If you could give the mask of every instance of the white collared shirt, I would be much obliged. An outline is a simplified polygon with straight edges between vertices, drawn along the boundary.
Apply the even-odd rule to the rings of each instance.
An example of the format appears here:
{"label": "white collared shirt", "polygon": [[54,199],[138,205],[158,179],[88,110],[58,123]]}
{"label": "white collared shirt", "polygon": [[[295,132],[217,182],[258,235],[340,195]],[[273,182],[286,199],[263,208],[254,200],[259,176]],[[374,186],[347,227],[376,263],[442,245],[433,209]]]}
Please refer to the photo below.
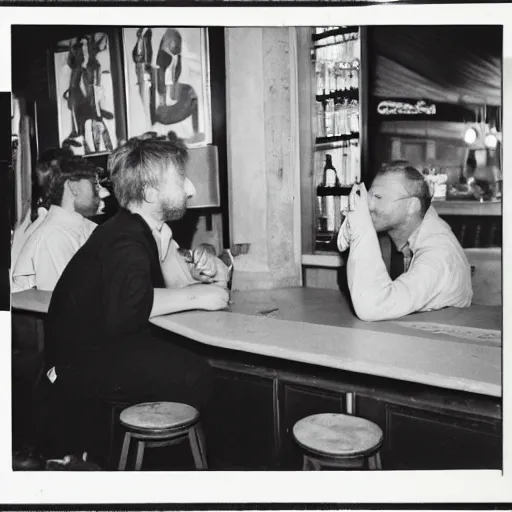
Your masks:
{"label": "white collared shirt", "polygon": [[164,222],[159,230],[157,220],[149,215],[137,212],[148,225],[151,231],[157,245],[160,260],[160,264],[166,287],[167,288],[182,288],[189,285],[198,283],[192,276],[188,265],[183,257],[179,254],[178,250],[180,247],[173,237],[171,228]]}
{"label": "white collared shirt", "polygon": [[[462,248],[448,224],[439,217],[435,210],[431,205],[420,225],[408,239],[409,245],[413,253],[409,269],[392,282],[383,259],[377,235],[374,230],[370,230],[351,244],[347,265],[348,284],[356,313],[363,320],[372,321],[398,318],[415,312],[435,310],[450,306],[459,307],[469,307],[472,299],[471,272],[469,264]],[[340,250],[346,246],[346,240],[349,235],[349,226],[344,225],[340,231],[338,243]]]}
{"label": "white collared shirt", "polygon": [[71,212],[53,204],[44,219],[27,240],[20,251],[16,261],[12,262],[13,269],[12,274],[12,291],[16,292],[35,287],[42,290],[53,291],[57,282],[68,263],[81,246],[85,243],[97,225],[76,212]]}
{"label": "white collared shirt", "polygon": [[148,225],[151,231],[157,245],[160,260],[162,263],[165,259],[170,246],[174,245],[178,250],[179,246],[173,239],[172,230],[164,221],[159,229],[158,227],[158,223],[152,216],[139,212],[137,212]]}

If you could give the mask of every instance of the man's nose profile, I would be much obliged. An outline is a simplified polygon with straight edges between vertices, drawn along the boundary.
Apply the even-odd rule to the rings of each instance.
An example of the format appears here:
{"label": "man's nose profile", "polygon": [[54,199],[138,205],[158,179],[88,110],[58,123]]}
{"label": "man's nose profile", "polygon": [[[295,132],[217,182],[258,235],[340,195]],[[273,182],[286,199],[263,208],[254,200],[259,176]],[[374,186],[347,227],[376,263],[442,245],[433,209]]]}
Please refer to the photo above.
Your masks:
{"label": "man's nose profile", "polygon": [[185,178],[185,183],[184,187],[186,194],[189,199],[195,196],[196,191],[195,187],[192,182],[189,178]]}

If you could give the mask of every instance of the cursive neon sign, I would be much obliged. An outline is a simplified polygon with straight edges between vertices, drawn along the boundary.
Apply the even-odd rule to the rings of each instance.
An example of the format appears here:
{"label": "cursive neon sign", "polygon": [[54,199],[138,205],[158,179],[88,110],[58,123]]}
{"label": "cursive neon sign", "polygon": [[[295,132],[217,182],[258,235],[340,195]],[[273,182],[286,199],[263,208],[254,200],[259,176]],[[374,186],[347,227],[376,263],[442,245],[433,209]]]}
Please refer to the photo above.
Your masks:
{"label": "cursive neon sign", "polygon": [[377,107],[377,112],[382,115],[436,115],[436,106],[433,104],[427,104],[425,101],[421,100],[415,103],[385,100],[379,103]]}

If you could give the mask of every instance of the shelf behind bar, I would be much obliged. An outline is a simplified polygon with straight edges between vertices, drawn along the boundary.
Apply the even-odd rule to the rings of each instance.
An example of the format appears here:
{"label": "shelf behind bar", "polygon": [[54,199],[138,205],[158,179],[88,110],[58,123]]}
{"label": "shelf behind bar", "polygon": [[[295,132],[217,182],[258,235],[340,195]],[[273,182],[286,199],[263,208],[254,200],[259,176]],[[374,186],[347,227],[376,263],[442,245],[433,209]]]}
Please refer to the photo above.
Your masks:
{"label": "shelf behind bar", "polygon": [[341,27],[336,29],[328,31],[323,32],[318,34],[313,33],[312,38],[314,42],[320,41],[329,37],[338,35],[353,34],[358,34],[359,30],[358,27]]}
{"label": "shelf behind bar", "polygon": [[333,187],[317,186],[317,196],[321,197],[330,196],[347,196],[349,195],[353,185],[346,185],[338,187],[335,186]]}
{"label": "shelf behind bar", "polygon": [[353,88],[343,91],[339,90],[326,94],[316,95],[316,101],[322,102],[326,101],[330,99],[340,99],[355,100],[359,101],[359,88]]}
{"label": "shelf behind bar", "polygon": [[317,137],[315,142],[317,145],[320,144],[324,144],[342,141],[346,141],[359,139],[359,133],[352,133],[348,134],[342,135],[323,137]]}
{"label": "shelf behind bar", "polygon": [[487,216],[502,216],[502,206],[501,202],[485,202],[481,203],[477,201],[467,200],[448,200],[439,201],[435,200],[432,203],[437,213],[442,216],[447,215]]}
{"label": "shelf behind bar", "polygon": [[315,151],[324,151],[336,149],[340,148],[344,148],[345,141],[338,141],[336,142],[328,143],[324,143],[315,145],[314,150]]}

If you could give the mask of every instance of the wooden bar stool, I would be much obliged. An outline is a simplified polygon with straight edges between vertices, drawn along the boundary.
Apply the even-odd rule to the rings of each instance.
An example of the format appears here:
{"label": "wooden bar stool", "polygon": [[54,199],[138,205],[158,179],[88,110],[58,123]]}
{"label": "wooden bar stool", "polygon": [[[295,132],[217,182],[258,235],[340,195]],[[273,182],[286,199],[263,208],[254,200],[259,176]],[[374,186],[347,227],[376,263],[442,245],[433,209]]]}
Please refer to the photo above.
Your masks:
{"label": "wooden bar stool", "polygon": [[121,471],[126,469],[131,439],[137,440],[137,449],[135,467],[136,472],[141,470],[144,452],[145,448],[161,447],[173,445],[188,439],[191,447],[196,469],[207,469],[206,451],[203,433],[199,420],[199,412],[194,408],[186,404],[169,402],[152,402],[134,405],[122,411],[120,415],[120,422],[126,429],[121,455],[118,468]]}
{"label": "wooden bar stool", "polygon": [[335,413],[325,413],[309,416],[298,421],[293,428],[294,439],[304,452],[303,457],[303,470],[319,470],[323,467],[340,468],[348,469],[353,468],[376,470],[382,469],[379,451],[383,442],[383,432],[377,425],[365,419],[350,415]]}

